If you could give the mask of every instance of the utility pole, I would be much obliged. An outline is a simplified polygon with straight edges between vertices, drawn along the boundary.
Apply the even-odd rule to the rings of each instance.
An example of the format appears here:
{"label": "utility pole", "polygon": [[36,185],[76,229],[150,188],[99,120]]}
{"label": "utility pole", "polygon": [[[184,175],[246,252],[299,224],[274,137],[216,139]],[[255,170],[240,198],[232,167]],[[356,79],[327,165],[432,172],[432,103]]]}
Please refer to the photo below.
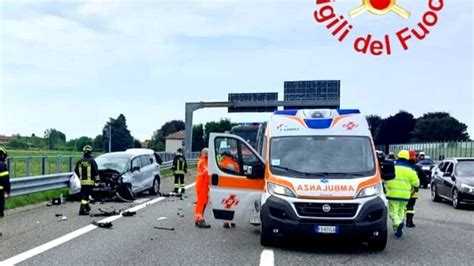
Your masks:
{"label": "utility pole", "polygon": [[112,129],[110,124],[109,123],[108,132],[108,140],[109,150],[108,148],[109,154],[112,150],[112,137],[111,133]]}

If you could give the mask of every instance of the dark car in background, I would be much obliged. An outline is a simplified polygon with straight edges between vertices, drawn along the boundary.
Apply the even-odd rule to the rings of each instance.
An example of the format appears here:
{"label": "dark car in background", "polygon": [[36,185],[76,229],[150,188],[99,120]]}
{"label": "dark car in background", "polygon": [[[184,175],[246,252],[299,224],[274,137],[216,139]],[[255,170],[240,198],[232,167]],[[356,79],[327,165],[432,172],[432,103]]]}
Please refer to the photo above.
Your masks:
{"label": "dark car in background", "polygon": [[422,169],[423,173],[423,176],[420,181],[420,186],[423,188],[428,188],[428,186],[431,182],[432,175],[432,171],[435,166],[435,164],[433,160],[429,157],[427,156],[422,160],[421,160],[416,164]]}
{"label": "dark car in background", "polygon": [[439,166],[439,168],[435,171],[431,185],[431,197],[434,202],[439,202],[444,199],[452,202],[453,207],[457,209],[464,205],[474,205],[474,158],[455,158],[444,160]]}

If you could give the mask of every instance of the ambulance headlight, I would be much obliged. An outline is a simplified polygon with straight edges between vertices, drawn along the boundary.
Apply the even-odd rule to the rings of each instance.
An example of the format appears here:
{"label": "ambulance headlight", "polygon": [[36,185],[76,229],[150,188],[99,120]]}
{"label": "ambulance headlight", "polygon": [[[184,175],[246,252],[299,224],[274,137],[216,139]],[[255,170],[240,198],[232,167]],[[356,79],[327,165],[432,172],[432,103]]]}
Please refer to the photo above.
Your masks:
{"label": "ambulance headlight", "polygon": [[382,185],[380,184],[374,186],[368,187],[360,191],[357,197],[358,198],[364,198],[369,197],[378,196],[382,194]]}
{"label": "ambulance headlight", "polygon": [[285,196],[290,197],[296,197],[292,190],[286,187],[272,183],[267,183],[267,189],[270,194]]}

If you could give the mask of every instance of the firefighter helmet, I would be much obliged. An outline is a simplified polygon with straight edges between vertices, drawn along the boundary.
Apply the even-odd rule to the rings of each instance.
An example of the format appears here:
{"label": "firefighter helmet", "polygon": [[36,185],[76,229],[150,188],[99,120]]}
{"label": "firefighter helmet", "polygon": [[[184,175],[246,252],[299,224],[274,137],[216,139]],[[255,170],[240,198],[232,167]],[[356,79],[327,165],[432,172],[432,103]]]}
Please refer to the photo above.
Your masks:
{"label": "firefighter helmet", "polygon": [[92,146],[88,145],[87,145],[83,147],[83,152],[86,153],[92,153]]}

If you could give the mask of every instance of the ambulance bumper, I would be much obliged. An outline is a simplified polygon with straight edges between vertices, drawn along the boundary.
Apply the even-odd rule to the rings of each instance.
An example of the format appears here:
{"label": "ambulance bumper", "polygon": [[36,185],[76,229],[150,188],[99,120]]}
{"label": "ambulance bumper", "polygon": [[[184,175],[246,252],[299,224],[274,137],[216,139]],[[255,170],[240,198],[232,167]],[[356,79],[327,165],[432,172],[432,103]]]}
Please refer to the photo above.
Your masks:
{"label": "ambulance bumper", "polygon": [[351,219],[333,217],[329,218],[321,217],[310,218],[306,217],[302,218],[295,212],[295,208],[289,202],[275,196],[271,196],[262,207],[261,214],[262,227],[276,237],[294,237],[303,236],[306,238],[341,238],[365,241],[387,230],[387,208],[383,200],[378,197],[365,202],[361,207],[356,217]]}

